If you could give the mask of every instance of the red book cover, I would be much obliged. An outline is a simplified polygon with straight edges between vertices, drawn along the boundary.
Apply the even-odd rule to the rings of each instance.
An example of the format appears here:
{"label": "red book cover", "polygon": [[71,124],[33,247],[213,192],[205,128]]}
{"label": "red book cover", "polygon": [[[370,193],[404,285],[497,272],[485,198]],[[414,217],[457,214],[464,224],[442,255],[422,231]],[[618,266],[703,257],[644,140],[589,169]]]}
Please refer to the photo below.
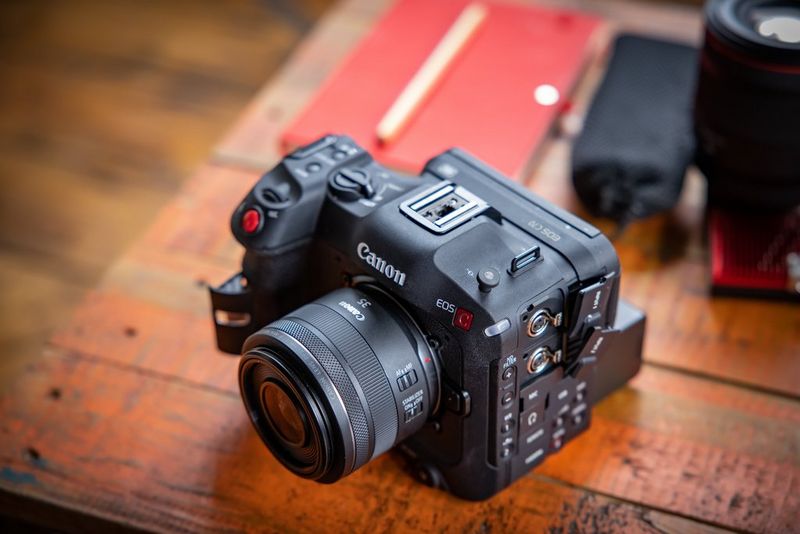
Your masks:
{"label": "red book cover", "polygon": [[[518,177],[535,148],[541,143],[578,78],[587,59],[593,33],[600,25],[600,19],[580,12],[498,2],[482,2],[489,12],[474,35],[448,65],[432,91],[413,115],[397,139],[383,147],[374,133],[378,123],[466,6],[467,0],[399,0],[375,26],[324,85],[312,101],[281,136],[283,148],[287,150],[307,143],[326,133],[342,133],[351,136],[381,162],[396,169],[417,172],[429,158],[453,146],[463,148],[506,174]],[[554,86],[560,98],[554,105],[542,105],[534,96],[536,89],[544,85]]]}

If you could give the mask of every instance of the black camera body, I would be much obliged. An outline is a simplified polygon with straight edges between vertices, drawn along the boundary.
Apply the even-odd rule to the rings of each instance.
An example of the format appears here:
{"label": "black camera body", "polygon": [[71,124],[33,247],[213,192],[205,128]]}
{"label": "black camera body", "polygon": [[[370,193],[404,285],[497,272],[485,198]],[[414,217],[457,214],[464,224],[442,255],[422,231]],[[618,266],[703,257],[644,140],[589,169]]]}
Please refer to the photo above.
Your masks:
{"label": "black camera body", "polygon": [[643,313],[618,299],[620,268],[613,246],[596,228],[527,191],[463,151],[454,148],[431,159],[419,177],[405,177],[385,169],[348,137],[329,135],[292,153],[262,177],[231,216],[232,233],[246,249],[242,272],[211,291],[218,344],[223,351],[244,354],[240,366],[240,384],[244,402],[257,431],[275,456],[295,474],[322,482],[334,482],[398,443],[423,481],[470,500],[486,499],[515,481],[588,427],[592,405],[636,374],[640,366],[645,320]]}

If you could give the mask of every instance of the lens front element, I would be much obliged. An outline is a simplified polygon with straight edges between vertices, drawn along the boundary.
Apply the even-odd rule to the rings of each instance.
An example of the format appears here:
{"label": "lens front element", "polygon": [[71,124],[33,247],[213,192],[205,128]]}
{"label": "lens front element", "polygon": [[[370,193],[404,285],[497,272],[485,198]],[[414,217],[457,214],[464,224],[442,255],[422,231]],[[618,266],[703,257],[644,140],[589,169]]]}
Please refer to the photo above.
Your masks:
{"label": "lens front element", "polygon": [[330,469],[331,436],[324,430],[328,425],[321,400],[308,388],[294,371],[286,366],[280,353],[265,347],[260,347],[257,351],[253,351],[250,357],[243,359],[240,365],[240,385],[248,412],[255,427],[270,449],[288,468],[304,477],[315,478]]}
{"label": "lens front element", "polygon": [[305,418],[297,403],[287,393],[283,386],[274,381],[265,381],[262,386],[262,408],[266,414],[269,425],[279,438],[291,446],[302,446],[306,439],[306,427]]}

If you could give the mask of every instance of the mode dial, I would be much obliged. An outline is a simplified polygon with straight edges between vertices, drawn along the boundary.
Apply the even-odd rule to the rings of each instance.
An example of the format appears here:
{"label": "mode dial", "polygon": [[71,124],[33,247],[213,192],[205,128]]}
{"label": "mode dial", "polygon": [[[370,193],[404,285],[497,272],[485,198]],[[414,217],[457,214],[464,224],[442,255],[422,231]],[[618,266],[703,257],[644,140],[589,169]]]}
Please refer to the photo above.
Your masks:
{"label": "mode dial", "polygon": [[366,172],[362,170],[345,168],[340,170],[332,176],[329,182],[329,187],[336,197],[348,201],[353,201],[362,198],[370,198],[375,195],[375,190],[371,176]]}

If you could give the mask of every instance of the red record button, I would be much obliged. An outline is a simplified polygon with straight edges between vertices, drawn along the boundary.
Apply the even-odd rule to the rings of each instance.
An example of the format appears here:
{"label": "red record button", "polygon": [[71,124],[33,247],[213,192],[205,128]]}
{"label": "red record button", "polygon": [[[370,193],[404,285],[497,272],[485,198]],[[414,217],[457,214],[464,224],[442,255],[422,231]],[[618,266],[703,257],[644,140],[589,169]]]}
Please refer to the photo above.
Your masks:
{"label": "red record button", "polygon": [[252,208],[245,211],[241,219],[241,229],[248,233],[253,233],[257,231],[260,227],[261,223],[261,215],[259,211]]}
{"label": "red record button", "polygon": [[465,331],[469,331],[471,327],[474,316],[472,312],[462,308],[457,308],[454,315],[453,320],[453,325]]}

